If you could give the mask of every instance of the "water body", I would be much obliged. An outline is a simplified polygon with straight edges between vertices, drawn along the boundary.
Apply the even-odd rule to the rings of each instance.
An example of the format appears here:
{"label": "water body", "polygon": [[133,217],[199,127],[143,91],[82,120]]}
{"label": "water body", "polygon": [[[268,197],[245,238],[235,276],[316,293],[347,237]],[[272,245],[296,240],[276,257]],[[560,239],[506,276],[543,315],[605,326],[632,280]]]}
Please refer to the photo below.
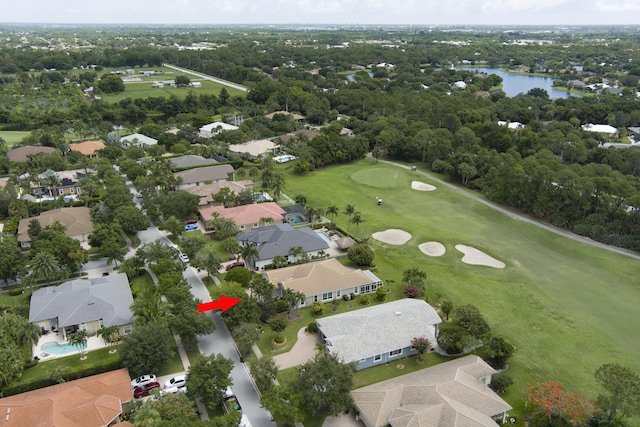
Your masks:
{"label": "water body", "polygon": [[[347,74],[345,75],[348,80],[350,81],[354,81],[354,74],[356,73],[350,73],[352,74]],[[374,72],[368,72],[369,77],[373,77]]]}
{"label": "water body", "polygon": [[506,72],[499,68],[468,68],[479,73],[494,74],[500,76],[503,80],[503,90],[508,97],[513,97],[519,94],[524,94],[535,88],[540,88],[546,90],[551,99],[567,98],[570,96],[575,96],[579,97],[581,95],[570,94],[567,92],[557,89],[552,86],[554,79],[549,77],[532,76],[521,74],[517,74]]}

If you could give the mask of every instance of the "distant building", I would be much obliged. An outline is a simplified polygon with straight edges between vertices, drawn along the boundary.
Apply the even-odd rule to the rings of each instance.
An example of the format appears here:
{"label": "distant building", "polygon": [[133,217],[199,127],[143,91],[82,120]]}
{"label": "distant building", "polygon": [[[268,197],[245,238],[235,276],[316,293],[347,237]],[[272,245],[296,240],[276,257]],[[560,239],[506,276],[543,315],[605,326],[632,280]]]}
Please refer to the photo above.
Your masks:
{"label": "distant building", "polygon": [[224,131],[228,131],[240,129],[236,126],[232,125],[222,122],[214,122],[203,126],[199,129],[200,135],[204,137],[211,137],[216,135]]}
{"label": "distant building", "polygon": [[105,143],[101,140],[94,141],[85,141],[80,143],[70,144],[69,147],[71,151],[79,152],[84,155],[91,158],[97,157],[99,151],[106,147]]}
{"label": "distant building", "polygon": [[285,111],[275,111],[264,116],[270,120],[273,120],[274,116],[280,114],[278,115],[283,115],[290,116],[293,120],[297,122],[301,122],[301,123],[305,121],[305,117],[299,114],[292,113]]}
{"label": "distant building", "polygon": [[233,144],[229,145],[229,151],[238,155],[248,154],[250,160],[266,156],[270,153],[276,153],[279,149],[279,144],[268,139],[261,139],[259,140],[254,140],[239,144]]}
{"label": "distant building", "polygon": [[133,146],[143,148],[147,148],[158,144],[158,140],[139,133],[135,133],[121,138],[120,141],[121,146],[126,149]]}
{"label": "distant building", "polygon": [[40,153],[50,154],[56,151],[56,149],[52,147],[28,145],[15,148],[8,151],[6,155],[9,160],[15,162],[25,162],[29,161],[32,155]]}
{"label": "distant building", "polygon": [[584,131],[605,134],[611,136],[617,136],[619,133],[618,129],[614,127],[609,125],[599,124],[593,124],[589,123],[581,126]]}
{"label": "distant building", "polygon": [[234,168],[228,164],[222,165],[208,166],[190,169],[172,174],[176,177],[182,178],[182,183],[176,186],[176,190],[180,190],[188,187],[199,186],[229,180],[233,180],[234,174]]}
{"label": "distant building", "polygon": [[31,238],[28,233],[29,222],[35,219],[39,221],[42,228],[47,227],[55,221],[59,222],[65,226],[65,235],[78,240],[84,243],[93,230],[93,226],[89,207],[67,207],[43,212],[38,216],[21,219],[18,226],[17,239],[23,249],[30,248]]}

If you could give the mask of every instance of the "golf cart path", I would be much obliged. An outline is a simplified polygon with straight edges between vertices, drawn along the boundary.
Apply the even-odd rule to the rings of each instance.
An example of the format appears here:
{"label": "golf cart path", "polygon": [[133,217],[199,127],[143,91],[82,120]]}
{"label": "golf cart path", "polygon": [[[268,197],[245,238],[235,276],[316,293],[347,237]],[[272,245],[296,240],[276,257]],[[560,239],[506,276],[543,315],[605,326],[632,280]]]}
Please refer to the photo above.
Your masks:
{"label": "golf cart path", "polygon": [[245,92],[249,91],[245,86],[225,80],[207,75],[199,72],[194,71],[180,67],[166,63],[164,63],[163,66],[182,72],[196,76],[201,78],[207,80],[233,88]]}
{"label": "golf cart path", "polygon": [[[635,253],[621,248],[609,245],[562,230],[547,224],[509,210],[482,198],[475,194],[469,191],[442,180],[425,171],[418,170],[413,173],[423,176],[461,194],[485,205],[513,219],[519,220],[538,227],[563,237],[609,251],[636,259],[640,259],[640,254]],[[377,159],[378,162],[384,163],[410,170],[412,167],[386,160]],[[367,156],[373,158],[371,151]]]}

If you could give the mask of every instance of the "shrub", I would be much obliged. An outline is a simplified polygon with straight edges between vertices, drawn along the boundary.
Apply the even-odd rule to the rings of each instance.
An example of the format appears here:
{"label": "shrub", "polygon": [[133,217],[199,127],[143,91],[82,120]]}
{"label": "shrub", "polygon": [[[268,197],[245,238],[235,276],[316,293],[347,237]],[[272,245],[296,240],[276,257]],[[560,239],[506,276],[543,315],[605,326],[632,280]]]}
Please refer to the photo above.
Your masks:
{"label": "shrub", "polygon": [[360,296],[359,301],[361,305],[369,305],[370,301],[370,297],[368,294],[364,294]]}
{"label": "shrub", "polygon": [[19,287],[15,288],[13,288],[9,290],[9,295],[12,296],[17,296],[22,294],[23,293],[23,289]]}
{"label": "shrub", "polygon": [[355,293],[350,293],[350,300],[355,300],[356,296]]}
{"label": "shrub", "polygon": [[380,302],[382,302],[386,300],[387,296],[387,291],[385,287],[383,286],[379,286],[376,290],[375,295],[376,293],[376,300]]}
{"label": "shrub", "polygon": [[307,328],[307,332],[312,333],[317,333],[319,330],[318,326],[316,322],[312,322],[308,324]]}
{"label": "shrub", "polygon": [[437,337],[437,344],[448,354],[458,354],[463,352],[465,342],[468,340],[469,336],[468,332],[463,328],[456,326],[442,326]]}
{"label": "shrub", "polygon": [[348,258],[358,266],[371,266],[374,258],[374,251],[369,245],[364,243],[354,245],[348,249]]}
{"label": "shrub", "polygon": [[285,337],[283,336],[278,337],[274,338],[274,341],[279,344],[281,344],[285,341]]}
{"label": "shrub", "polygon": [[276,305],[276,309],[278,313],[282,313],[288,311],[288,304],[283,300],[277,300]]}
{"label": "shrub", "polygon": [[350,299],[350,295],[346,294],[343,294],[342,299],[345,301],[349,301]]}
{"label": "shrub", "polygon": [[403,289],[403,293],[402,291],[403,296],[407,297],[408,298],[416,298],[420,296],[420,290],[418,286],[414,284],[406,284]]}
{"label": "shrub", "polygon": [[325,313],[324,312],[325,307],[323,303],[318,301],[313,303],[312,310],[313,314],[317,316],[321,316]]}
{"label": "shrub", "polygon": [[512,378],[508,375],[504,373],[500,373],[492,376],[491,382],[489,386],[492,390],[499,394],[505,393],[506,388],[513,384]]}

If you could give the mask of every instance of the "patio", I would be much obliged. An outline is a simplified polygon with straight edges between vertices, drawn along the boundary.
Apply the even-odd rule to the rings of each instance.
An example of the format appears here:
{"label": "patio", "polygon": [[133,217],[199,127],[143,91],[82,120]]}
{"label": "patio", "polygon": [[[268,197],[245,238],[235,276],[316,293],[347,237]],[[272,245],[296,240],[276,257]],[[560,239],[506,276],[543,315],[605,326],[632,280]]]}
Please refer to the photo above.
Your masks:
{"label": "patio", "polygon": [[[33,355],[43,361],[50,360],[75,354],[79,354],[79,351],[73,346],[65,352],[65,347],[70,345],[66,342],[61,332],[50,332],[42,336],[41,336],[36,346],[33,347]],[[106,347],[107,346],[102,338],[97,336],[90,336],[87,340],[87,350],[88,352]],[[60,348],[57,347],[49,348],[52,344],[57,344]],[[53,349],[60,354],[54,354]],[[43,344],[46,347],[43,349]]]}

